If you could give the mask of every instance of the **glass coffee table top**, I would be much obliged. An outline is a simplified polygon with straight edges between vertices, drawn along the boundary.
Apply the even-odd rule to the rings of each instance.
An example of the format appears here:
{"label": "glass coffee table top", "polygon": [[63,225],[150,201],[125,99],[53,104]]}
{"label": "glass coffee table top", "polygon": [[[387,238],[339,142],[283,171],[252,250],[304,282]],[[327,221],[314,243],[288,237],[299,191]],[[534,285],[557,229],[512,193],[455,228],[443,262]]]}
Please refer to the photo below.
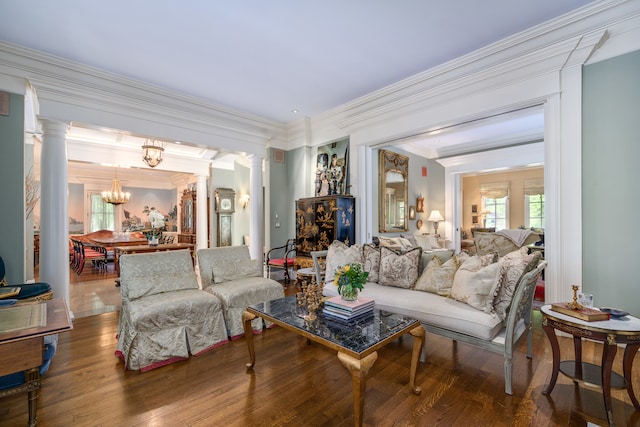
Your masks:
{"label": "glass coffee table top", "polygon": [[307,321],[303,318],[307,313],[306,308],[298,307],[297,296],[294,295],[250,306],[252,310],[262,317],[267,317],[286,324],[290,327],[322,339],[355,353],[362,353],[374,346],[405,332],[419,325],[419,320],[386,311],[380,310],[374,308],[370,316],[354,322],[342,322],[327,318],[323,315],[321,307],[317,312],[317,320]]}

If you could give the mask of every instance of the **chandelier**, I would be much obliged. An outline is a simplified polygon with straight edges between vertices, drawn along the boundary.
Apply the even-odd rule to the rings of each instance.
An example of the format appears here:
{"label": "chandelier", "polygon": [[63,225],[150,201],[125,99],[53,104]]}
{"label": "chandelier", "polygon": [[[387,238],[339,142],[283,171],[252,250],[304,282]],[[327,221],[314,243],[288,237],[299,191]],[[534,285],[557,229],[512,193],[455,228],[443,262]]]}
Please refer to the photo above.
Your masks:
{"label": "chandelier", "polygon": [[102,191],[102,200],[107,203],[118,205],[123,204],[128,202],[130,198],[130,192],[123,192],[120,182],[117,176],[117,167],[115,170],[115,178],[112,182],[112,186],[110,191]]}
{"label": "chandelier", "polygon": [[143,151],[143,161],[149,166],[153,168],[160,164],[163,160],[162,155],[164,148],[162,141],[151,140],[147,139],[142,147]]}

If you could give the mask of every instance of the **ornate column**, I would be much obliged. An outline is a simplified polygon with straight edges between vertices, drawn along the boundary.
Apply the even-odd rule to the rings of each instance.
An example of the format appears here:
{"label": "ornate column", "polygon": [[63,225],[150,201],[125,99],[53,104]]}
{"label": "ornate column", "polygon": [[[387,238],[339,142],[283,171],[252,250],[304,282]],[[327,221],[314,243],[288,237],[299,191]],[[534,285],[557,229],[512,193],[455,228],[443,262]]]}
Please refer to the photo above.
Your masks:
{"label": "ornate column", "polygon": [[263,252],[264,242],[263,194],[262,169],[263,156],[251,155],[248,157],[250,161],[250,198],[251,202],[249,203],[250,211],[250,226],[249,230],[250,242],[250,254],[252,259],[262,260],[264,256]]}
{"label": "ornate column", "polygon": [[207,196],[207,177],[203,175],[197,175],[196,203],[197,207],[196,214],[196,249],[207,248],[208,246],[208,229],[207,206],[208,199]]}
{"label": "ornate column", "polygon": [[65,139],[69,124],[62,122],[41,119],[43,133],[42,138],[41,165],[40,244],[40,281],[49,283],[52,287],[54,294],[54,298],[64,298],[69,306],[69,290],[68,199],[67,148]]}

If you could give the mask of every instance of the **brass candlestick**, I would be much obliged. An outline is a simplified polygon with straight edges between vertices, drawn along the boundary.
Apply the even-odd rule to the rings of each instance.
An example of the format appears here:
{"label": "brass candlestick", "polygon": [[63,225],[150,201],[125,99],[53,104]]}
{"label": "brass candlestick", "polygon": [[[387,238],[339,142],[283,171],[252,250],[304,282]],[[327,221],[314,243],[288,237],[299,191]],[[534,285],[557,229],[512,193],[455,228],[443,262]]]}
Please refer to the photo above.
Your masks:
{"label": "brass candlestick", "polygon": [[577,299],[577,293],[579,289],[579,285],[572,285],[573,295],[573,301],[569,303],[568,303],[567,307],[573,310],[583,310],[584,306],[579,303]]}

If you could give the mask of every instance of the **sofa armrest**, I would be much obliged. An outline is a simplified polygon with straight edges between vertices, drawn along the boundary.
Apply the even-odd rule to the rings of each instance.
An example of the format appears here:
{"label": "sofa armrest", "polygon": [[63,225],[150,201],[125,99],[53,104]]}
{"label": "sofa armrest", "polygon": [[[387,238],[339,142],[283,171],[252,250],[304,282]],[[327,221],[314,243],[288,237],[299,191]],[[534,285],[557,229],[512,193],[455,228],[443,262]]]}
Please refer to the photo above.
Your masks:
{"label": "sofa armrest", "polygon": [[516,336],[517,326],[520,320],[524,321],[526,327],[524,332],[528,333],[528,350],[527,355],[531,358],[531,314],[534,295],[538,277],[547,266],[547,261],[541,259],[535,268],[522,276],[517,286],[506,318],[504,321],[506,328],[505,347],[512,350],[513,346],[518,340],[520,336]]}

